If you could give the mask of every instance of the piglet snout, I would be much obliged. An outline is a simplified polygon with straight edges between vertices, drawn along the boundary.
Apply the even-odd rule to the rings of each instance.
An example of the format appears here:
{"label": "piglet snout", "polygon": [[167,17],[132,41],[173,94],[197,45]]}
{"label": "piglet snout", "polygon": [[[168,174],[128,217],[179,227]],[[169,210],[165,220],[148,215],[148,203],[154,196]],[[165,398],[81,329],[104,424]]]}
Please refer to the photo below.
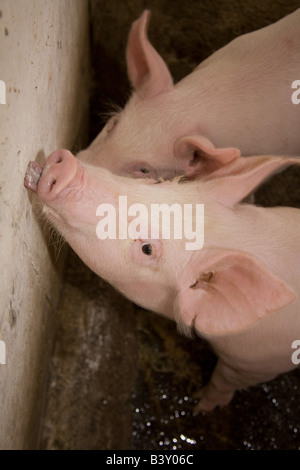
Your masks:
{"label": "piglet snout", "polygon": [[[24,182],[25,186],[38,194],[39,197],[45,202],[53,200],[71,183],[77,172],[77,162],[71,151],[64,149],[59,149],[52,153],[47,159],[43,170],[34,162],[29,163]],[[28,184],[30,180],[32,183]]]}

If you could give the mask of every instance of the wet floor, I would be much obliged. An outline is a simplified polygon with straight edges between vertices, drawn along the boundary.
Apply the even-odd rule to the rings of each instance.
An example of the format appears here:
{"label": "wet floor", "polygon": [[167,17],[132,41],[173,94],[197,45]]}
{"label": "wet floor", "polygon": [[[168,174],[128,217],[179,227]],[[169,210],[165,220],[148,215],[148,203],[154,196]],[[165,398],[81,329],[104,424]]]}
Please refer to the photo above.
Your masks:
{"label": "wet floor", "polygon": [[237,393],[228,407],[193,417],[193,408],[196,402],[192,395],[208,380],[216,359],[207,345],[199,340],[192,342],[178,336],[175,328],[161,318],[156,322],[148,311],[138,314],[137,327],[140,346],[139,350],[138,371],[132,396],[133,425],[131,443],[133,449],[225,450],[251,449],[253,450],[300,449],[300,369],[269,382]]}

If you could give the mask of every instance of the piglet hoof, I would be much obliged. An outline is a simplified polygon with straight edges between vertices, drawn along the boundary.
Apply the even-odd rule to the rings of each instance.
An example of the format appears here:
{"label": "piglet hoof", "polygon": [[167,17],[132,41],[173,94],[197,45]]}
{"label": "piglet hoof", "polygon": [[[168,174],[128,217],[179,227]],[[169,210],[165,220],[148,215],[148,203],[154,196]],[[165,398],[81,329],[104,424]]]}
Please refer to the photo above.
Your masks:
{"label": "piglet hoof", "polygon": [[217,407],[222,408],[229,404],[235,392],[221,392],[217,390],[213,384],[210,383],[204,387],[197,392],[192,396],[195,398],[200,398],[200,400],[194,408],[193,415],[196,416],[202,412],[208,412],[212,411]]}

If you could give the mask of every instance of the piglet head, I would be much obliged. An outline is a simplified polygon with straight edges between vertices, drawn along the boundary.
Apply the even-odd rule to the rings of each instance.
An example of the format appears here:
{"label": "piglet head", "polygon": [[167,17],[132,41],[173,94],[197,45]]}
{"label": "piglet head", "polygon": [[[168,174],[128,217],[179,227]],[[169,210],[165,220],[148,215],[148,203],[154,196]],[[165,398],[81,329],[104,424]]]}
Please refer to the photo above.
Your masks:
{"label": "piglet head", "polygon": [[195,175],[199,178],[205,176],[226,165],[240,156],[239,150],[234,148],[215,148],[213,144],[208,138],[202,135],[210,135],[203,120],[194,119],[199,110],[186,108],[186,103],[181,91],[174,85],[172,77],[167,65],[148,39],[147,29],[149,21],[150,13],[147,9],[133,24],[130,31],[126,51],[127,65],[129,78],[133,88],[133,92],[124,109],[113,112],[110,118],[98,136],[93,141],[90,146],[79,154],[79,158],[96,166],[102,166],[119,175],[137,178],[164,179],[171,179],[175,176],[183,174]]}
{"label": "piglet head", "polygon": [[150,182],[142,182],[115,175],[100,167],[94,167],[74,157],[72,153],[64,148],[54,152],[47,158],[43,168],[35,162],[29,163],[24,182],[25,187],[34,192],[43,204],[43,211],[46,217],[87,265],[95,272],[109,282],[126,296],[140,305],[169,316],[173,314],[172,306],[175,293],[171,272],[166,277],[166,269],[162,268],[161,260],[165,257],[173,258],[173,266],[177,268],[181,261],[167,252],[168,248],[177,251],[177,247],[165,246],[159,238],[152,239],[145,233],[135,236],[110,238],[105,236],[105,221],[101,226],[99,216],[102,209],[114,210],[117,230],[121,218],[119,199],[119,195],[128,195],[128,207],[134,202],[144,203],[147,208],[151,199],[152,191],[159,186]]}
{"label": "piglet head", "polygon": [[[89,267],[137,304],[176,320],[183,331],[187,332],[193,327],[203,335],[227,334],[246,328],[273,311],[283,307],[294,299],[294,293],[263,264],[254,254],[236,250],[233,242],[233,249],[222,248],[222,242],[216,229],[221,223],[228,239],[235,236],[240,240],[243,236],[242,227],[235,226],[233,234],[230,218],[237,204],[268,176],[281,168],[300,161],[266,156],[234,159],[231,164],[214,172],[214,178],[190,181],[180,178],[158,184],[152,181],[136,180],[114,175],[105,169],[92,166],[75,158],[68,150],[61,149],[49,156],[43,169],[34,163],[30,164],[25,180],[25,186],[37,194],[44,206],[45,214],[74,250]],[[185,240],[176,237],[162,238],[159,228],[154,237],[148,216],[151,204],[176,204],[203,203],[205,207],[204,225],[205,229],[205,241],[203,246],[195,251],[185,249]],[[135,210],[123,212],[132,216],[138,211],[142,215],[138,223],[144,227],[136,230],[134,236],[129,236],[129,227],[120,235],[123,213],[120,208],[120,196],[126,196],[128,207]],[[119,236],[107,237],[105,231],[111,219],[102,219],[99,226],[99,215],[104,216],[105,210],[116,222],[109,227],[113,230],[119,227]]]}

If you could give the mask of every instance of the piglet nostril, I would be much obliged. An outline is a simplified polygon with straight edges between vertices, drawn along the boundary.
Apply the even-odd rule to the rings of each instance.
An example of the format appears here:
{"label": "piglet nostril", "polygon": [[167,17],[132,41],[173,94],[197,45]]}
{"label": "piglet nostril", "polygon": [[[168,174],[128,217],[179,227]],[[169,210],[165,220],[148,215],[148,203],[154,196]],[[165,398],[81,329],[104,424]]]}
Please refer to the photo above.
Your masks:
{"label": "piglet nostril", "polygon": [[[56,179],[52,179],[49,183],[49,191],[51,191],[56,183]],[[59,163],[58,161],[57,163]]]}

